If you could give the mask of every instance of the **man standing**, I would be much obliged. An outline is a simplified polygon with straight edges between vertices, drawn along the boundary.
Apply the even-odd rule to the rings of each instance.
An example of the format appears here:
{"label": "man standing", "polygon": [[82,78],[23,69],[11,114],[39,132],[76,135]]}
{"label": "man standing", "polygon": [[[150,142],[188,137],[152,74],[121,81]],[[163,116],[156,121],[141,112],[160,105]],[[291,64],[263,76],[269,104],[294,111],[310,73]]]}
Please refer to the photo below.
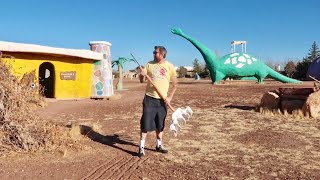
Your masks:
{"label": "man standing", "polygon": [[[177,87],[177,83],[176,72],[174,66],[169,62],[165,59],[167,54],[166,48],[162,46],[155,46],[153,51],[154,59],[153,61],[148,62],[144,69],[143,67],[140,74],[144,75],[148,75],[152,80],[154,84],[163,96],[163,100],[153,85],[148,81],[147,83],[145,96],[143,100],[143,113],[140,122],[140,145],[138,155],[139,157],[143,157],[145,154],[144,148],[147,132],[152,131],[156,131],[157,140],[156,141],[156,151],[163,153],[167,153],[168,152],[164,147],[162,143],[162,138],[167,112],[167,108],[166,104],[169,104],[175,92]],[[169,89],[170,81],[172,82],[172,87],[170,93],[168,94]]]}

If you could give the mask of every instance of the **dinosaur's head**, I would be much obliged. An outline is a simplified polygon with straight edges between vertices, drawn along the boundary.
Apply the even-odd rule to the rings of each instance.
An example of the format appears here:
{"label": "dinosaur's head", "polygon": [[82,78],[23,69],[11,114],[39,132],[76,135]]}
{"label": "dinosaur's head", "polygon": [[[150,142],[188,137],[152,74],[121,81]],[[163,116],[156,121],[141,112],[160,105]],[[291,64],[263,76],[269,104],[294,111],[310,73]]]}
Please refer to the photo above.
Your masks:
{"label": "dinosaur's head", "polygon": [[179,28],[174,28],[170,30],[172,31],[171,32],[174,34],[178,35],[182,35],[183,33],[183,31]]}

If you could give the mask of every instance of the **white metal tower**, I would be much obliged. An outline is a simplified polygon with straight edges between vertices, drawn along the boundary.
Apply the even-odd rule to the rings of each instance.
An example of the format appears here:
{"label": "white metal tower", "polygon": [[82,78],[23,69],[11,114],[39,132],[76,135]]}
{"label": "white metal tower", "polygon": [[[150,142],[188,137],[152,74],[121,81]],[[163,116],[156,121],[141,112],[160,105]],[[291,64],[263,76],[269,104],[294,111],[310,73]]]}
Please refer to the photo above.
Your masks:
{"label": "white metal tower", "polygon": [[242,52],[246,52],[246,41],[232,41],[231,44],[232,48],[231,46],[232,49],[231,50],[233,54],[236,50],[236,45],[241,45],[241,48]]}

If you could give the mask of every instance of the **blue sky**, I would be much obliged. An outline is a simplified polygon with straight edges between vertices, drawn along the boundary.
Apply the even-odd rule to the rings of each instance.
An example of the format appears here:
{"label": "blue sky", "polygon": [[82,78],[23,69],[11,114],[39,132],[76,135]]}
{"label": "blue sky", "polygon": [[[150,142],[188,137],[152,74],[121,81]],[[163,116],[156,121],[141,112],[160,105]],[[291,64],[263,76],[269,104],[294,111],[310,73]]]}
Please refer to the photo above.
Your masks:
{"label": "blue sky", "polygon": [[[320,0],[298,0],[294,1],[284,0],[230,0],[226,1],[220,0],[164,0],[160,1],[134,0],[97,0],[93,1],[75,0],[35,0],[23,1],[11,0],[1,2],[0,18],[1,16],[0,41],[36,44],[54,47],[77,49],[89,49],[88,41],[107,41],[112,43],[111,51],[113,60],[119,57],[130,57],[130,53],[134,54],[142,65],[153,58],[152,52],[155,45],[164,45],[168,51],[167,59],[177,66],[192,66],[193,59],[197,58],[204,64],[202,56],[189,42],[171,33],[170,29],[176,27],[180,28],[187,34],[198,40],[214,51],[219,52],[220,57],[229,53],[231,49],[230,42],[236,40],[247,40],[247,53],[256,56],[266,62],[282,63],[290,59],[302,59],[308,52],[314,40],[320,45],[320,25],[319,20]],[[124,65],[127,70],[137,66],[130,62]]]}

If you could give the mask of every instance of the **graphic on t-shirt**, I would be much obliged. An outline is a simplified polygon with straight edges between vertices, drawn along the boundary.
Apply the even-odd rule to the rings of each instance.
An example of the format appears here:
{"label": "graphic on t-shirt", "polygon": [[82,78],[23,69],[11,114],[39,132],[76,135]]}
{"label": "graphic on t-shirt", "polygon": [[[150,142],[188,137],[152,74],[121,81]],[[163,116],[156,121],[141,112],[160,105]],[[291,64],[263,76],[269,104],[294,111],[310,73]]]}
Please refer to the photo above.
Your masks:
{"label": "graphic on t-shirt", "polygon": [[163,68],[160,69],[160,74],[161,76],[165,76],[166,70]]}
{"label": "graphic on t-shirt", "polygon": [[167,70],[163,67],[156,67],[158,66],[154,67],[152,74],[152,78],[155,80],[156,79],[165,79],[166,77]]}

